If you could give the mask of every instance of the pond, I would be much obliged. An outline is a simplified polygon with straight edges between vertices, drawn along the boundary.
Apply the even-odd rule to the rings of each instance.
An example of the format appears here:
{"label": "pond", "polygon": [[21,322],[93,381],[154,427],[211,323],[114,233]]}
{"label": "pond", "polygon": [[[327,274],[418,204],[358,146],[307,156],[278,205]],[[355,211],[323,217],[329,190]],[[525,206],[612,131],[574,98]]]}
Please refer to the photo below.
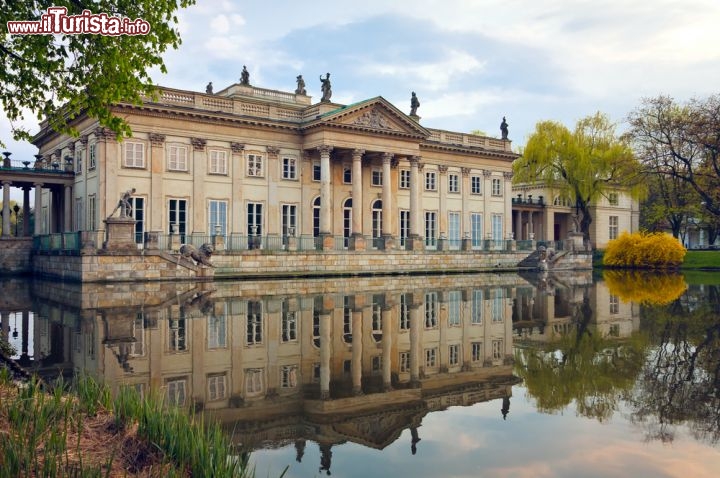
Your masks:
{"label": "pond", "polygon": [[39,280],[7,279],[0,281],[2,333],[17,351],[17,361],[47,378],[83,372],[104,380],[115,391],[127,385],[145,394],[158,389],[169,403],[184,406],[220,422],[240,451],[249,451],[258,476],[279,476],[288,466],[287,477],[328,476],[501,477],[716,476],[720,463],[720,273],[693,277],[610,272],[573,274],[496,274],[413,276],[190,283],[66,284]]}

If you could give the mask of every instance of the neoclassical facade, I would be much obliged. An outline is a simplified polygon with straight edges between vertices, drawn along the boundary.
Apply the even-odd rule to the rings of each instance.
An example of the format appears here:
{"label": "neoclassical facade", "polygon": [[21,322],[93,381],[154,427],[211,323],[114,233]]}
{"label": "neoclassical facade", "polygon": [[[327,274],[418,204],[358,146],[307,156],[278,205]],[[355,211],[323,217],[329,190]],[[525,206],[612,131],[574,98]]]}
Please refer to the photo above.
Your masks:
{"label": "neoclassical facade", "polygon": [[103,230],[103,220],[114,212],[123,193],[130,190],[137,242],[142,244],[144,233],[179,234],[185,243],[188,237],[225,236],[229,242],[252,236],[264,238],[258,245],[292,236],[312,238],[325,249],[433,249],[442,238],[458,249],[463,238],[479,246],[482,239],[507,240],[512,234],[511,163],[516,157],[509,140],[424,128],[416,115],[408,116],[380,96],[346,106],[325,101],[313,104],[310,96],[236,84],[214,94],[162,88],[157,98],[140,105],[118,104],[113,112],[128,121],[134,135],[121,141],[94,120],[83,116],[74,123],[80,134],[78,139],[55,133],[44,124],[34,140],[45,163],[72,164],[76,180],[60,194],[36,194],[37,210],[36,233]]}

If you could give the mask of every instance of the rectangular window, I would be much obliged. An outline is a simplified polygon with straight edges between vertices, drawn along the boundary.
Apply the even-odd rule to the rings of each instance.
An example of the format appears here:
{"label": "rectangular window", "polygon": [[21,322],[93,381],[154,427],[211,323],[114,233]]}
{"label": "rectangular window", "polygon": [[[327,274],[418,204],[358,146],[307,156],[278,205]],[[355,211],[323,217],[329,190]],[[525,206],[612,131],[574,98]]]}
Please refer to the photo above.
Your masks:
{"label": "rectangular window", "polygon": [[449,245],[451,250],[456,250],[460,249],[461,243],[460,231],[461,227],[460,220],[461,217],[459,212],[448,212],[448,235]]}
{"label": "rectangular window", "polygon": [[399,362],[400,364],[400,372],[403,373],[408,373],[410,370],[410,353],[408,352],[400,352]]}
{"label": "rectangular window", "polygon": [[483,359],[482,342],[473,342],[471,345],[471,358],[472,362],[481,362]]}
{"label": "rectangular window", "polygon": [[350,297],[346,295],[343,299],[343,341],[347,343],[352,343],[352,309],[350,305]]}
{"label": "rectangular window", "polygon": [[319,161],[313,161],[312,164],[312,180],[317,182],[321,181],[321,166]]}
{"label": "rectangular window", "polygon": [[298,374],[298,365],[286,365],[281,367],[281,372],[280,387],[284,389],[295,388],[297,387],[298,382],[297,378]]}
{"label": "rectangular window", "polygon": [[409,237],[410,217],[410,210],[399,210],[399,217],[400,225],[399,223],[400,238],[400,244],[403,249],[406,245],[407,239]]}
{"label": "rectangular window", "polygon": [[410,187],[410,170],[402,169],[399,172],[399,188],[402,189],[409,189]]}
{"label": "rectangular window", "polygon": [[282,178],[288,180],[297,180],[297,159],[293,157],[283,157],[282,162],[282,168],[283,166],[282,174]]}
{"label": "rectangular window", "polygon": [[437,368],[437,351],[436,347],[431,349],[425,349],[425,368]]}
{"label": "rectangular window", "polygon": [[499,360],[504,358],[504,345],[503,340],[493,340],[492,343],[492,348],[493,360]]}
{"label": "rectangular window", "polygon": [[227,201],[209,200],[208,209],[208,235],[216,235],[216,226],[219,226],[219,236],[226,236],[227,226]]}
{"label": "rectangular window", "polygon": [[73,231],[80,231],[82,227],[82,218],[84,217],[83,212],[83,205],[82,198],[75,198],[74,206],[73,225]]}
{"label": "rectangular window", "polygon": [[287,310],[287,303],[283,302],[283,309],[281,321],[281,341],[285,343],[297,341],[297,319],[296,312]]}
{"label": "rectangular window", "polygon": [[436,189],[436,172],[432,171],[429,171],[425,173],[425,190],[430,191],[435,191]]}
{"label": "rectangular window", "polygon": [[492,196],[502,196],[502,192],[501,181],[499,178],[493,178],[492,181]]}
{"label": "rectangular window", "polygon": [[246,341],[246,345],[258,345],[263,343],[263,332],[262,328],[263,324],[262,303],[258,301],[248,301],[247,308],[247,318]]}
{"label": "rectangular window", "polygon": [[436,245],[437,227],[437,212],[427,211],[425,213],[425,242],[426,246],[430,247],[434,247]]}
{"label": "rectangular window", "polygon": [[401,294],[400,297],[399,323],[399,330],[410,330],[410,323],[409,298],[408,294]]}
{"label": "rectangular window", "polygon": [[352,182],[352,169],[349,165],[345,165],[344,167],[343,165],[343,183],[346,184],[351,184]]}
{"label": "rectangular window", "polygon": [[93,170],[96,168],[97,154],[97,145],[96,143],[92,143],[89,147],[88,168],[88,170]]}
{"label": "rectangular window", "polygon": [[454,345],[449,345],[448,350],[448,364],[451,366],[457,366],[459,363],[460,348],[458,344],[452,344]]}
{"label": "rectangular window", "polygon": [[168,145],[168,171],[188,171],[187,152],[188,150],[186,146]]}
{"label": "rectangular window", "polygon": [[478,176],[472,176],[471,179],[471,194],[479,195],[482,194],[482,177]]}
{"label": "rectangular window", "polygon": [[207,380],[208,390],[208,400],[210,401],[221,400],[225,399],[227,395],[226,379],[226,374],[214,374],[208,376]]}
{"label": "rectangular window", "polygon": [[82,174],[83,162],[83,156],[84,152],[81,150],[77,152],[75,159],[75,172],[78,176]]}
{"label": "rectangular window", "polygon": [[284,237],[291,236],[295,236],[297,233],[296,227],[297,213],[297,205],[293,204],[282,204],[281,209],[281,214],[282,234]]}
{"label": "rectangular window", "polygon": [[502,214],[493,214],[491,218],[492,238],[495,241],[503,241],[503,218]]}
{"label": "rectangular window", "polygon": [[248,236],[262,236],[263,230],[262,203],[247,203],[247,232]]}
{"label": "rectangular window", "polygon": [[450,291],[448,294],[448,326],[459,326],[461,323],[461,302],[462,296],[460,291]]}
{"label": "rectangular window", "polygon": [[619,204],[619,198],[618,193],[614,192],[610,192],[608,195],[608,201],[611,206],[618,206]]}
{"label": "rectangular window", "polygon": [[228,175],[227,159],[227,155],[226,151],[214,150],[209,150],[209,173],[211,174]]}
{"label": "rectangular window", "polygon": [[472,293],[472,297],[471,324],[478,325],[482,324],[484,303],[483,300],[483,291],[480,289],[475,289]]}
{"label": "rectangular window", "polygon": [[169,321],[169,329],[168,352],[182,352],[187,350],[187,338],[186,319],[183,318],[179,319],[174,319]]}
{"label": "rectangular window", "polygon": [[87,213],[87,231],[93,231],[97,230],[96,209],[96,197],[97,196],[93,195],[88,196]]}
{"label": "rectangular window", "polygon": [[130,168],[145,168],[144,153],[144,144],[139,142],[132,142],[126,141],[124,144],[124,166]]}
{"label": "rectangular window", "polygon": [[175,406],[182,406],[185,404],[186,396],[186,384],[187,380],[184,378],[180,379],[167,380],[166,384],[167,396],[167,401],[168,405]]}
{"label": "rectangular window", "polygon": [[224,349],[227,345],[227,320],[226,315],[218,315],[220,316],[211,315],[207,320],[208,329],[207,332],[207,346],[209,350],[218,349]]}
{"label": "rectangular window", "polygon": [[610,240],[617,239],[619,230],[619,217],[617,216],[609,216],[609,238]]}
{"label": "rectangular window", "polygon": [[448,192],[453,193],[458,193],[460,192],[459,183],[459,176],[456,174],[449,174],[448,177]]}
{"label": "rectangular window", "polygon": [[482,214],[478,213],[471,213],[471,235],[472,247],[477,248],[482,247],[483,231],[483,223]]}
{"label": "rectangular window", "polygon": [[168,205],[168,224],[169,229],[168,233],[180,235],[179,236],[181,244],[185,242],[185,236],[187,232],[187,201],[184,199],[170,199]]}
{"label": "rectangular window", "polygon": [[609,313],[613,315],[619,314],[619,296],[610,294],[609,299]]}
{"label": "rectangular window", "polygon": [[504,293],[503,289],[498,288],[493,291],[492,312],[492,323],[503,323],[505,316],[505,302]]}
{"label": "rectangular window", "polygon": [[377,374],[381,372],[382,366],[382,357],[380,356],[373,356],[372,359],[372,372],[373,374]]}
{"label": "rectangular window", "polygon": [[262,394],[264,389],[263,378],[263,369],[245,369],[245,391],[247,396],[257,396]]}
{"label": "rectangular window", "polygon": [[258,154],[248,154],[247,159],[247,176],[252,177],[264,177],[263,162],[263,156]]}
{"label": "rectangular window", "polygon": [[425,328],[429,329],[438,327],[438,312],[437,293],[433,292],[425,293]]}
{"label": "rectangular window", "polygon": [[371,182],[372,186],[382,186],[383,184],[383,175],[382,170],[377,169],[373,169],[371,172]]}
{"label": "rectangular window", "polygon": [[135,221],[135,242],[138,244],[142,244],[144,241],[144,227],[145,223],[144,219],[145,215],[144,198],[142,197],[130,197],[130,203],[132,210],[132,216]]}

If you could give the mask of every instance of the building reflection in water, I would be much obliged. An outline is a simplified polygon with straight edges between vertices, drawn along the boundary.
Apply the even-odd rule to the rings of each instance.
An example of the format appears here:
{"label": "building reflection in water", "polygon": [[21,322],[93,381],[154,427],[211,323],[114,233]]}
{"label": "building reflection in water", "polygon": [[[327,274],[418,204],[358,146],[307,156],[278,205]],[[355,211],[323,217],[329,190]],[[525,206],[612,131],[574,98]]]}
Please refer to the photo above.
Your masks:
{"label": "building reflection in water", "polygon": [[[245,450],[295,445],[297,461],[302,461],[308,439],[318,444],[321,453],[320,472],[330,473],[333,446],[347,441],[382,450],[409,428],[411,454],[420,453],[422,418],[430,412],[492,400],[501,400],[500,416],[505,420],[510,410],[511,387],[520,380],[513,375],[513,335],[522,340],[548,340],[576,325],[576,312],[589,299],[597,322],[609,334],[626,334],[638,327],[632,306],[614,301],[603,287],[593,287],[590,273],[565,277],[505,274],[240,282],[90,285],[8,281],[4,290],[17,288],[18,304],[3,304],[2,331],[7,334],[11,314],[23,314],[21,361],[45,376],[82,371],[103,380],[113,388],[132,386],[142,394],[153,388],[161,389],[170,404],[193,407],[224,425]],[[28,340],[34,353],[28,355]]]}

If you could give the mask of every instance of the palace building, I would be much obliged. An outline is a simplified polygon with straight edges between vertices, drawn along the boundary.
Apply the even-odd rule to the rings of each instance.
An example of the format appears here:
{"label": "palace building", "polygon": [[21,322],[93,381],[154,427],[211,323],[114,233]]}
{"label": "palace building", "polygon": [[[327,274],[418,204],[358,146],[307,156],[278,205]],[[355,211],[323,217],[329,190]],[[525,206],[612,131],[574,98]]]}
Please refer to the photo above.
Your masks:
{"label": "palace building", "polygon": [[34,140],[40,151],[40,163],[72,168],[75,174],[72,184],[36,195],[35,235],[56,232],[103,230],[103,220],[114,213],[123,194],[128,191],[138,245],[148,233],[179,236],[181,242],[201,243],[211,236],[224,236],[228,248],[282,248],[289,236],[320,249],[379,250],[434,250],[442,240],[448,249],[460,249],[463,238],[475,249],[484,242],[509,240],[512,236],[512,161],[517,157],[508,140],[422,127],[414,107],[409,116],[380,96],[348,105],[332,103],[326,93],[317,104],[299,88],[293,93],[254,87],[246,79],[214,94],[209,86],[207,93],[161,88],[158,97],[141,105],[119,104],[112,111],[127,121],[134,135],[121,141],[92,118],[81,117],[74,123],[81,135],[75,138],[53,132],[45,122]]}

